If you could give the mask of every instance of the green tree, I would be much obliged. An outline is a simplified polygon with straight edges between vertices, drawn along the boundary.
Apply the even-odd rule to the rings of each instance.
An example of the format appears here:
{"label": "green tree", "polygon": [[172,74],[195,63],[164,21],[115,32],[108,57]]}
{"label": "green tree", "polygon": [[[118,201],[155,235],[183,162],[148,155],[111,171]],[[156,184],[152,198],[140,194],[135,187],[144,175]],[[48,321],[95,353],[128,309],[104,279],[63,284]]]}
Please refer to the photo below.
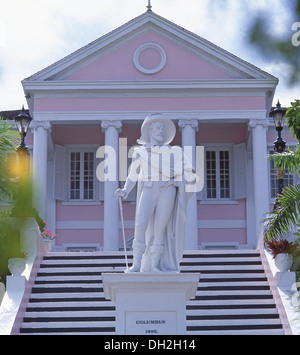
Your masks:
{"label": "green tree", "polygon": [[[260,51],[266,58],[281,58],[284,62],[289,64],[288,74],[290,83],[292,85],[299,83],[300,77],[300,48],[298,43],[300,40],[300,35],[298,35],[300,29],[297,24],[300,23],[300,0],[290,0],[292,1],[287,1],[285,5],[286,11],[289,15],[289,19],[290,23],[285,23],[288,30],[284,35],[275,35],[272,30],[274,25],[269,13],[258,15],[249,31],[249,39]],[[291,41],[294,36],[296,40],[296,45]]]}
{"label": "green tree", "polygon": [[13,130],[11,124],[7,121],[0,117],[0,196],[4,194],[4,195],[8,195],[11,190],[11,181],[9,177],[10,176],[8,166],[8,159],[9,154],[15,152],[16,148],[17,148],[20,141],[20,135],[18,131]]}
{"label": "green tree", "polygon": [[[9,160],[12,156],[12,155],[16,150],[20,141],[20,137],[19,132],[15,131],[9,122],[0,117],[0,197],[4,198],[10,195],[14,188],[13,185],[11,172],[9,170]],[[8,274],[7,266],[7,262],[11,254],[16,255],[16,252],[20,250],[20,245],[19,230],[13,227],[9,218],[9,211],[0,211],[0,279],[5,280],[5,275]]]}
{"label": "green tree", "polygon": [[[249,42],[253,44],[266,59],[273,59],[275,58],[281,60],[285,63],[289,64],[286,69],[287,71],[287,75],[290,85],[296,85],[300,79],[300,33],[299,35],[300,27],[300,0],[290,0],[286,1],[283,1],[286,16],[281,16],[281,14],[275,14],[279,18],[274,18],[274,14],[266,9],[263,11],[259,10],[260,1],[243,1],[243,7],[249,18],[255,18],[253,20],[247,29],[247,35]],[[277,19],[282,22],[286,29],[285,33],[278,33],[274,27]],[[227,0],[214,0],[215,4],[219,5],[228,5],[233,1]],[[269,1],[268,6],[272,6],[273,1]],[[256,11],[252,10],[255,8],[254,4],[257,4]]]}

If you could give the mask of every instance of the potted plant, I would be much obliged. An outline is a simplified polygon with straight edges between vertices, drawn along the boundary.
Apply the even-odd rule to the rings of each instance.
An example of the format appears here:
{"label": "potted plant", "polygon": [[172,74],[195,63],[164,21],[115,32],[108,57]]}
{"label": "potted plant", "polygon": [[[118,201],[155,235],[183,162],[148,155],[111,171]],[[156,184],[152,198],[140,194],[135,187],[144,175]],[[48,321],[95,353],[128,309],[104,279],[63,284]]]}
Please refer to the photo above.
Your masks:
{"label": "potted plant", "polygon": [[[52,245],[52,241],[56,239],[57,235],[55,234],[50,230],[44,229],[41,235],[43,239],[43,240],[46,245],[49,251],[50,250],[51,250]],[[43,223],[46,227],[47,225],[47,224],[44,220]]]}
{"label": "potted plant", "polygon": [[278,268],[280,272],[288,271],[291,267],[293,263],[293,258],[291,254],[295,252],[297,250],[298,246],[298,245],[285,239],[280,239],[282,240],[266,240],[266,245],[267,251],[269,251],[272,255],[275,260],[275,264],[277,268]]}

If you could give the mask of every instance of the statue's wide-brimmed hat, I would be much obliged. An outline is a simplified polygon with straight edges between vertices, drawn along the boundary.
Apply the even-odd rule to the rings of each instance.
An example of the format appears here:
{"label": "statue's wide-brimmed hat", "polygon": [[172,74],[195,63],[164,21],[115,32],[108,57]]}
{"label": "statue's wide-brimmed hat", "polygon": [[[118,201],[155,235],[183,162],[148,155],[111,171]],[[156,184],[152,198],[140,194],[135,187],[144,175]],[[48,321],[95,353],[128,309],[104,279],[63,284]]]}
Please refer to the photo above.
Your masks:
{"label": "statue's wide-brimmed hat", "polygon": [[164,145],[171,143],[174,138],[176,133],[176,129],[175,125],[172,120],[159,113],[153,113],[149,115],[148,115],[144,121],[141,128],[141,137],[139,141],[137,141],[141,144],[150,144],[149,128],[152,123],[161,122],[164,126]]}

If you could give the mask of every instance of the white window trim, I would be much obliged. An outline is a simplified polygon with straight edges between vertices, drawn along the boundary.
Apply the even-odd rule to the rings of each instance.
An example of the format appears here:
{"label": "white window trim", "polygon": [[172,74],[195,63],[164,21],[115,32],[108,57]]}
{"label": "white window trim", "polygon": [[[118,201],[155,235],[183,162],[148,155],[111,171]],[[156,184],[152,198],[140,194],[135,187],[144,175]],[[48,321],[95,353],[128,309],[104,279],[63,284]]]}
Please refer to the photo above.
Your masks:
{"label": "white window trim", "polygon": [[[201,204],[224,204],[239,203],[233,199],[233,193],[233,144],[229,143],[225,144],[204,144],[205,173],[205,182],[203,194],[202,193],[203,199],[201,200]],[[206,168],[206,151],[216,151],[217,153],[217,191],[217,198],[207,198],[207,187],[206,189],[207,184],[206,177],[207,179]],[[230,168],[229,172],[230,176],[230,198],[220,198],[220,176],[219,163],[218,165],[219,159],[219,151],[223,151],[225,150],[229,151],[229,158]]]}
{"label": "white window trim", "polygon": [[[96,151],[99,146],[91,145],[66,145],[66,154],[67,158],[66,161],[67,165],[66,174],[66,184],[67,190],[66,197],[66,201],[63,202],[63,205],[95,205],[101,204],[99,201],[99,184],[97,183],[96,170]],[[90,152],[94,154],[93,184],[94,198],[89,200],[82,198],[83,192],[83,180],[84,170],[83,164],[80,164],[80,195],[81,195],[80,199],[70,199],[70,171],[71,153],[75,152],[80,153],[80,161],[82,161],[83,155],[86,152]]]}

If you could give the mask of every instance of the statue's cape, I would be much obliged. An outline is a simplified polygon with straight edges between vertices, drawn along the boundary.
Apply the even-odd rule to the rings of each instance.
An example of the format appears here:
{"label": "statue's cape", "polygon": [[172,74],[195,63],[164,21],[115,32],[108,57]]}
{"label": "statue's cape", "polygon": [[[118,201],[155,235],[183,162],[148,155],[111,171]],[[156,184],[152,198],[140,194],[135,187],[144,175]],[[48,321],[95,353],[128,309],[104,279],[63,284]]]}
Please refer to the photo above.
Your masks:
{"label": "statue's cape", "polygon": [[[179,263],[182,258],[184,249],[185,230],[186,220],[186,208],[192,193],[190,192],[186,192],[185,184],[184,180],[176,183],[176,197],[174,207],[168,224],[166,229],[165,244],[164,252],[160,262],[159,269],[166,272],[179,272]],[[146,234],[146,249],[142,259],[141,272],[150,272],[151,264],[151,260],[150,249],[153,244],[154,236],[154,227],[155,211],[149,222]],[[138,181],[137,198],[137,211],[139,204],[144,182],[142,181]]]}

